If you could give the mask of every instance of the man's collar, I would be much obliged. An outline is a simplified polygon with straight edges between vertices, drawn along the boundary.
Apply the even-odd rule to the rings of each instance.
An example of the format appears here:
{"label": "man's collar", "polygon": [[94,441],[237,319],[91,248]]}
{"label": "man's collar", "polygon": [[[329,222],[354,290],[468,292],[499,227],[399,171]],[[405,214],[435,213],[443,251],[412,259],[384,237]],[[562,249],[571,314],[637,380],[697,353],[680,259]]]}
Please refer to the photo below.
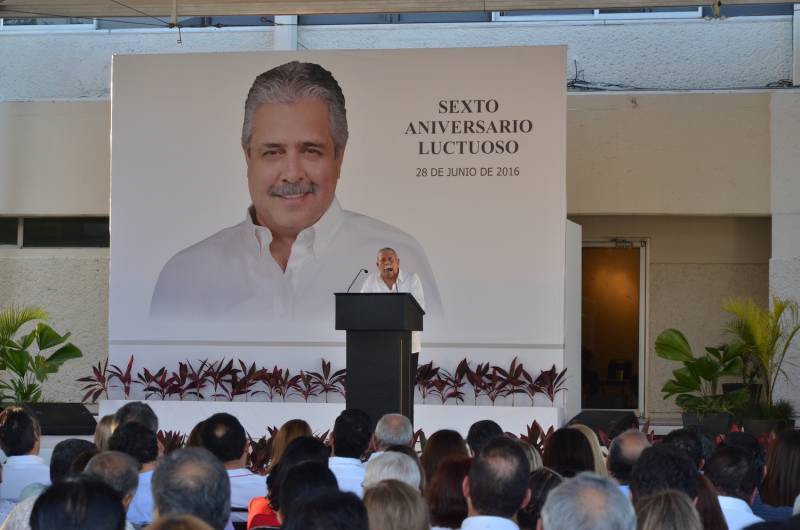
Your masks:
{"label": "man's collar", "polygon": [[[402,269],[401,268],[398,272],[397,278],[395,279],[395,283],[393,287],[389,289],[391,290],[395,290],[397,285],[398,286],[402,285],[405,279],[405,277]],[[389,287],[381,276],[379,275],[378,279],[388,288],[390,288]]]}
{"label": "man's collar", "polygon": [[720,505],[723,510],[728,509],[728,510],[745,511],[751,513],[753,512],[751,508],[746,501],[739,498],[725,495],[718,495],[718,501]]}
{"label": "man's collar", "polygon": [[[328,209],[315,224],[301,231],[297,236],[297,240],[310,239],[315,255],[319,255],[330,243],[341,224],[344,216],[343,211],[335,196]],[[251,230],[259,250],[268,249],[272,239],[272,233],[268,228],[257,224],[253,204],[248,207],[244,224]]]}
{"label": "man's collar", "polygon": [[475,515],[466,518],[461,525],[462,530],[467,529],[476,529],[492,528],[498,530],[518,530],[519,528],[517,524],[511,519],[497,516]]}

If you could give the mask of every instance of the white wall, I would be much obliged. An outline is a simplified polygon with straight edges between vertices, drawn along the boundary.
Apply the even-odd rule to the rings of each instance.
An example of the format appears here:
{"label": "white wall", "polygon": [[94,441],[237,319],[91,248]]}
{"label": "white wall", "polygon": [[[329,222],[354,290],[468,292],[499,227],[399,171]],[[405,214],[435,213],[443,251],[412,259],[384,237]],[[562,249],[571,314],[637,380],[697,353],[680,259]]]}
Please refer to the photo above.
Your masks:
{"label": "white wall", "polygon": [[[779,17],[747,17],[713,20],[671,20],[647,22],[627,22],[613,21],[603,24],[586,22],[365,25],[351,26],[303,26],[298,29],[298,49],[373,49],[447,47],[481,47],[564,44],[568,46],[568,77],[574,77],[575,60],[582,78],[588,81],[667,90],[762,87],[768,83],[791,77],[793,68],[792,16]],[[250,29],[182,30],[182,43],[178,44],[176,30],[122,30],[53,34],[39,32],[23,34],[0,32],[0,49],[14,51],[0,55],[0,101],[97,97],[109,97],[110,59],[114,53],[170,53],[216,51],[254,51],[274,49],[272,28]]]}

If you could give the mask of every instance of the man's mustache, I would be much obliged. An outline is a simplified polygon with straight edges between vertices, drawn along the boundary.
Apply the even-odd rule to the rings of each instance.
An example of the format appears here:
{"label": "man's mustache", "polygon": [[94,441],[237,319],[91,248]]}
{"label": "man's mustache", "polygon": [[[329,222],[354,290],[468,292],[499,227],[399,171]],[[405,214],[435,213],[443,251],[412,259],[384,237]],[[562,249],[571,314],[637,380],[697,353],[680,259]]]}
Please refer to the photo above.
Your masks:
{"label": "man's mustache", "polygon": [[269,195],[279,197],[303,195],[309,193],[314,194],[317,188],[316,184],[309,182],[299,182],[297,183],[288,183],[276,184],[269,189]]}

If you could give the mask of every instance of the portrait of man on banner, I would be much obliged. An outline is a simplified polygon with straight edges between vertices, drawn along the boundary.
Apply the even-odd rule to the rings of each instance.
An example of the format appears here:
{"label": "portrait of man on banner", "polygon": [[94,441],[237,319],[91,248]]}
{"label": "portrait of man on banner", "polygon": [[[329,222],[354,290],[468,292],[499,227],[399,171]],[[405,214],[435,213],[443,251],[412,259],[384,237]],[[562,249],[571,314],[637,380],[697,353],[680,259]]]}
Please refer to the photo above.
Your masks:
{"label": "portrait of man on banner", "polygon": [[420,276],[430,312],[441,314],[442,304],[431,266],[423,248],[412,235],[377,219],[344,209],[335,196],[349,136],[344,95],[333,74],[318,64],[292,61],[268,70],[255,79],[246,98],[241,143],[247,167],[247,184],[251,201],[241,223],[222,230],[174,255],[162,268],[150,304],[150,318],[192,320],[333,318],[333,293],[345,290],[355,274],[374,260],[376,248],[393,247],[403,257],[404,267]]}

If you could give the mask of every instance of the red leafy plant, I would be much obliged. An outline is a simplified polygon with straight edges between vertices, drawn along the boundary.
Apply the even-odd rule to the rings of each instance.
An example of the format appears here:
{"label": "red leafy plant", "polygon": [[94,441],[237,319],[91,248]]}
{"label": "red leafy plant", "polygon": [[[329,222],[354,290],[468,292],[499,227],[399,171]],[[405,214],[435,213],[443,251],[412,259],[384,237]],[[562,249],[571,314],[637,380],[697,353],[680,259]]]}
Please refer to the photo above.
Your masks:
{"label": "red leafy plant", "polygon": [[166,430],[168,431],[159,430],[157,433],[157,438],[163,447],[165,456],[173,451],[184,447],[187,439],[186,435],[178,431]]}
{"label": "red leafy plant", "polygon": [[493,366],[493,371],[495,371],[504,382],[503,389],[500,395],[512,397],[512,406],[515,405],[515,396],[518,394],[526,394],[526,381],[531,377],[524,368],[522,363],[518,363],[517,357],[514,357],[507,370],[497,366]]}
{"label": "red leafy plant", "polygon": [[78,382],[87,383],[81,390],[86,392],[81,402],[87,402],[96,403],[99,397],[103,395],[108,399],[108,358],[103,362],[98,362],[97,366],[92,366],[92,375],[77,379]]}
{"label": "red leafy plant", "polygon": [[346,378],[346,369],[342,369],[332,372],[330,362],[323,359],[321,359],[321,372],[315,372],[311,371],[306,373],[317,383],[318,391],[324,395],[326,404],[328,401],[328,397],[330,393],[339,394],[345,398]]}
{"label": "red leafy plant", "polygon": [[132,372],[132,368],[134,360],[134,356],[130,356],[126,367],[124,370],[116,365],[111,365],[111,367],[108,371],[108,380],[109,384],[112,380],[118,381],[120,386],[115,386],[109,385],[109,388],[121,388],[123,393],[123,398],[128,399],[131,394],[131,386],[133,381]]}
{"label": "red leafy plant", "polygon": [[543,451],[547,441],[554,431],[554,427],[550,426],[546,432],[538,422],[534,420],[533,423],[526,427],[526,433],[520,435],[519,438],[533,445],[541,454]]}
{"label": "red leafy plant", "polygon": [[550,370],[542,370],[540,374],[536,379],[534,383],[541,393],[545,395],[553,405],[557,394],[567,390],[565,385],[566,381],[566,373],[567,369],[565,368],[558,373],[554,364]]}
{"label": "red leafy plant", "polygon": [[479,397],[482,395],[488,395],[488,377],[491,367],[489,363],[478,363],[474,371],[467,369],[466,376],[467,380],[471,385],[473,390],[474,404],[477,405]]}
{"label": "red leafy plant", "polygon": [[151,372],[145,367],[142,372],[137,373],[136,383],[142,386],[146,400],[155,395],[159,396],[163,401],[169,393],[172,383],[171,378],[167,376],[167,369],[163,367],[154,373]]}
{"label": "red leafy plant", "polygon": [[433,392],[434,386],[434,382],[437,378],[439,374],[440,368],[434,365],[432,360],[431,362],[418,366],[416,376],[416,387],[419,391],[424,404],[429,393]]}

